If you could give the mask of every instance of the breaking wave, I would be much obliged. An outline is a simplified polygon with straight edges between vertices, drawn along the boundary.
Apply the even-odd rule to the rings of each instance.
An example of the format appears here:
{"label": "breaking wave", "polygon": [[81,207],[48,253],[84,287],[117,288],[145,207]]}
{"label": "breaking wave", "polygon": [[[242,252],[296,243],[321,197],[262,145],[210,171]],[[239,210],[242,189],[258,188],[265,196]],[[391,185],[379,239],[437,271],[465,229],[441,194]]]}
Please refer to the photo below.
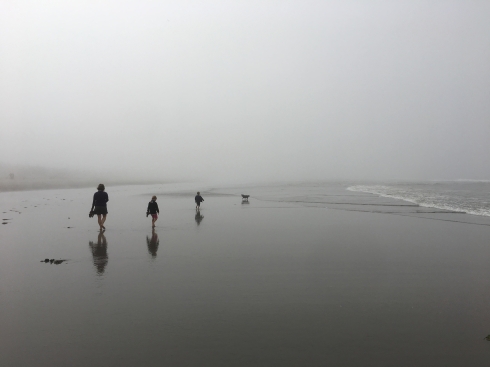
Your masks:
{"label": "breaking wave", "polygon": [[483,216],[490,216],[490,183],[483,181],[454,181],[452,182],[439,182],[434,186],[434,182],[419,184],[368,185],[356,185],[348,187],[346,190],[373,194],[384,197],[402,200],[420,205],[420,206],[452,211],[464,212],[469,214]]}

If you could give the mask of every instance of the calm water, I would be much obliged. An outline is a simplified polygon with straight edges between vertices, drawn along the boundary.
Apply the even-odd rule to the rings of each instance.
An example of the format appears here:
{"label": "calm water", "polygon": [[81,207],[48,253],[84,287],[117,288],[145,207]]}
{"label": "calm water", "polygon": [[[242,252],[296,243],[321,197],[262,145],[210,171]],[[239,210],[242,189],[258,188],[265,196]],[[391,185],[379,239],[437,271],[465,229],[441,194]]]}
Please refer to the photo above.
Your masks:
{"label": "calm water", "polygon": [[[110,198],[107,231],[100,235],[95,220],[88,217],[93,190],[62,190],[0,194],[0,211],[7,224],[0,226],[0,365],[5,366],[429,366],[485,365],[490,359],[490,343],[483,338],[490,333],[488,306],[490,299],[490,226],[436,220],[448,214],[433,214],[427,219],[412,206],[405,207],[397,200],[344,190],[348,185],[319,183],[257,187],[201,189],[206,200],[199,215],[194,211],[194,187],[143,186],[107,188]],[[155,232],[150,229],[150,219],[145,216],[146,206],[152,194],[157,194],[161,213]],[[68,260],[59,265],[41,262],[45,257]],[[239,193],[251,194],[250,203],[242,203]],[[408,210],[414,217],[388,214]]]}

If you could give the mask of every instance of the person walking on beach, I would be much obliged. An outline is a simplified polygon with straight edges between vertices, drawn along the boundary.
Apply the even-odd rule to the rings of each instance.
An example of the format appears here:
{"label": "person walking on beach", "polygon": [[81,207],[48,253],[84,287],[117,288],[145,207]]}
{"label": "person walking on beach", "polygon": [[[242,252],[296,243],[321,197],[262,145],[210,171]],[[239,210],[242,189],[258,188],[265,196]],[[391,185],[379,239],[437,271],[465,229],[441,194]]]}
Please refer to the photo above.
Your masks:
{"label": "person walking on beach", "polygon": [[205,201],[204,200],[200,194],[200,192],[197,192],[197,195],[195,197],[196,209],[197,211],[200,210],[200,206],[201,202]]}
{"label": "person walking on beach", "polygon": [[156,227],[155,226],[155,222],[157,221],[159,212],[158,204],[156,203],[157,197],[155,196],[153,196],[151,201],[149,202],[146,215],[148,216],[150,213],[152,217],[152,228]]}
{"label": "person walking on beach", "polygon": [[108,194],[105,192],[105,188],[104,184],[99,184],[97,188],[98,191],[94,194],[91,212],[97,215],[98,219],[98,223],[101,231],[105,229],[104,222],[105,224],[107,213],[108,215],[107,207],[107,203],[109,200]]}

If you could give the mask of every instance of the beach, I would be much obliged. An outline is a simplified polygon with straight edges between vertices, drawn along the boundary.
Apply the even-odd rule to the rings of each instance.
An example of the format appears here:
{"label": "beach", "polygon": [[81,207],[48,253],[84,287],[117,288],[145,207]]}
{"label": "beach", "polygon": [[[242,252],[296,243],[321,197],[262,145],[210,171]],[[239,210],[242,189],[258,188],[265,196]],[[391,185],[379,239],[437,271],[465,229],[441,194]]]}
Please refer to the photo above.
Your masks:
{"label": "beach", "polygon": [[[484,339],[490,332],[490,218],[417,206],[405,201],[346,190],[348,184],[324,182],[233,187],[200,187],[194,184],[145,185],[106,187],[110,198],[105,232],[99,233],[96,218],[88,218],[94,189],[63,189],[0,193],[0,239],[0,366],[391,366],[484,366],[490,359],[490,342]],[[153,194],[158,197],[160,217],[153,232],[145,210]],[[205,200],[199,213],[195,212],[194,195],[199,189]],[[240,194],[250,194],[249,203],[242,203]],[[60,264],[44,263],[44,259],[64,260]]]}

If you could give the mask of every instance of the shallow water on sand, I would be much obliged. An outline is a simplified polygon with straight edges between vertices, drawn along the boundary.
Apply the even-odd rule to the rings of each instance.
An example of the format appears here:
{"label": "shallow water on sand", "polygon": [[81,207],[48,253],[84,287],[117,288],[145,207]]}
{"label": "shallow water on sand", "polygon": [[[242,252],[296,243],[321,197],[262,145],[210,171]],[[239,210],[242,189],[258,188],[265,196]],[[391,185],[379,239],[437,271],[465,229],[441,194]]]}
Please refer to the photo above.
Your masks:
{"label": "shallow water on sand", "polygon": [[[284,185],[273,187],[220,188],[202,193],[205,200],[200,214],[194,211],[193,190],[160,185],[109,188],[107,231],[100,235],[95,218],[88,218],[93,190],[86,189],[1,193],[0,211],[7,224],[0,226],[0,366],[201,366],[435,366],[484,365],[490,358],[490,343],[483,338],[490,333],[488,306],[490,299],[490,223],[473,223],[456,213],[457,222],[446,220],[450,214],[417,212],[418,208],[397,206],[397,201],[344,191],[345,185]],[[146,206],[152,194],[157,194],[161,213],[154,232],[150,227],[150,219],[145,216]],[[41,262],[45,258],[67,260],[59,265]],[[240,193],[252,194],[249,203],[241,203]]]}

